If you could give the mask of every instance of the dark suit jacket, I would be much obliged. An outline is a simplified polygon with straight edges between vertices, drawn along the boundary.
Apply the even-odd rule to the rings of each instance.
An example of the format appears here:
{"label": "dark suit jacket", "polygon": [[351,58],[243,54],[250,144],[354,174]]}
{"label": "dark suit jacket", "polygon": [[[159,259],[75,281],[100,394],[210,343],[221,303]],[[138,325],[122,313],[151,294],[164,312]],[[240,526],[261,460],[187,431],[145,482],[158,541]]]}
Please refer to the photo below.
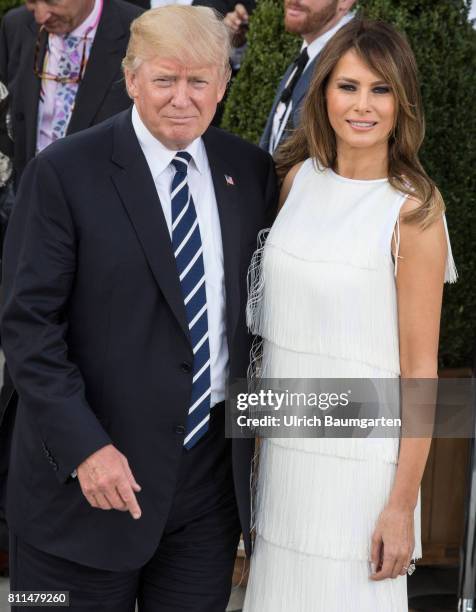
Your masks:
{"label": "dark suit jacket", "polygon": [[249,15],[253,12],[256,6],[256,0],[193,0],[192,4],[195,6],[206,6],[214,9],[221,13],[224,16],[229,12],[233,11],[236,4],[240,3],[244,5]]}
{"label": "dark suit jacket", "polygon": [[[126,92],[121,69],[121,62],[125,54],[129,38],[129,30],[131,21],[141,14],[142,10],[123,0],[105,0],[103,11],[83,79],[79,86],[75,104],[67,134],[74,133],[98,123],[129,107],[131,102]],[[40,90],[40,79],[34,75],[33,68],[36,42],[39,28],[30,12],[23,6],[8,12],[2,20],[0,30],[0,78],[7,86],[11,95],[11,110],[14,139],[14,166],[17,184],[27,163],[35,154],[37,135],[38,105]],[[41,38],[41,58],[45,55],[47,36],[45,32]]]}
{"label": "dark suit jacket", "polygon": [[151,5],[150,0],[126,0],[132,4],[139,6],[145,9],[147,9],[151,8]]}
{"label": "dark suit jacket", "polygon": [[[233,11],[235,6],[239,0],[193,0],[192,4],[206,6],[213,8],[217,10],[224,15],[228,12]],[[256,0],[242,0],[241,2],[247,10],[250,15],[255,8],[256,4]],[[131,3],[146,9],[150,8],[151,5],[150,0],[127,0]]]}
{"label": "dark suit jacket", "polygon": [[[129,110],[100,125],[54,143],[32,161],[24,174],[5,243],[5,302],[1,330],[3,346],[19,399],[12,446],[7,502],[7,520],[15,532],[36,547],[86,565],[113,570],[136,569],[150,557],[158,545],[172,499],[183,443],[183,431],[191,395],[193,354],[171,241],[152,177],[132,126]],[[276,206],[277,192],[272,159],[257,147],[211,127],[203,136],[213,178],[223,241],[226,299],[226,320],[231,377],[245,377],[251,341],[245,325],[246,274],[259,230],[270,224]],[[90,507],[70,473],[91,454],[110,441],[125,454],[143,490],[138,496],[144,514],[138,522],[123,512],[104,512]],[[232,440],[233,472],[240,517],[248,553],[250,512],[249,481],[253,440]],[[233,177],[234,186],[227,183],[224,175]]]}
{"label": "dark suit jacket", "polygon": [[[318,56],[316,56],[308,66],[299,79],[294,89],[292,96],[292,111],[287,126],[282,135],[281,142],[286,138],[286,132],[298,125],[300,113],[305,96],[309,88]],[[274,99],[273,104],[260,140],[259,146],[266,151],[268,151],[269,143],[271,137],[273,120],[278,103],[294,66],[292,63],[286,71],[279,85]]]}

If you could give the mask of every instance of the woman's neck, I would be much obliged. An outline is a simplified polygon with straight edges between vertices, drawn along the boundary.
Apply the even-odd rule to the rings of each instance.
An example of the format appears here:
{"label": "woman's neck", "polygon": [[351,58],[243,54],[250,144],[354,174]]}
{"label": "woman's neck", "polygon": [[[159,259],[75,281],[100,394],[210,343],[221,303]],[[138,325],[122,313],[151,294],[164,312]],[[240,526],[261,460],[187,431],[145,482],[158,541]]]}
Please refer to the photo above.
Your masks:
{"label": "woman's neck", "polygon": [[347,147],[348,146],[338,146],[335,171],[340,175],[346,178],[361,180],[368,180],[384,178],[388,178],[388,143],[383,143],[382,145],[368,149]]}

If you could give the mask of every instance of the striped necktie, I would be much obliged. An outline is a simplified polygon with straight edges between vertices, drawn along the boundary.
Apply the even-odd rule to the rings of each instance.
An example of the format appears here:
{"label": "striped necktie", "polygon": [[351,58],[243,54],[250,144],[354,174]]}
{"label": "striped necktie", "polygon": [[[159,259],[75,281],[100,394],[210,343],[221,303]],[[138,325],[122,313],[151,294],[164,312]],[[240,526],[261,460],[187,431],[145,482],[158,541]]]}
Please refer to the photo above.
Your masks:
{"label": "striped necktie", "polygon": [[193,200],[189,190],[187,178],[188,166],[191,160],[191,154],[179,151],[171,162],[176,170],[171,187],[172,225],[172,243],[185,306],[191,341],[194,355],[192,393],[185,431],[184,446],[189,450],[207,432],[210,415],[211,386],[210,371],[210,357],[205,277],[200,230]]}

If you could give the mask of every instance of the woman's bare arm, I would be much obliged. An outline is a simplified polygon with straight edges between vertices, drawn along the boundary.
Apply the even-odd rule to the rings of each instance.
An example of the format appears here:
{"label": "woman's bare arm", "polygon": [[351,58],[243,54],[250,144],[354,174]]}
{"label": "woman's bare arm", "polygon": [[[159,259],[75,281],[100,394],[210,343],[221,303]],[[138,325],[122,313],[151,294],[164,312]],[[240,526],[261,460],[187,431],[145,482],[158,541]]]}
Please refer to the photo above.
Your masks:
{"label": "woman's bare arm", "polygon": [[[418,225],[405,223],[401,215],[400,222],[400,244],[398,264],[397,289],[401,378],[437,378],[437,360],[441,307],[447,251],[446,237],[442,218],[423,231]],[[388,503],[380,517],[372,541],[372,562],[378,567],[381,562],[381,569],[371,577],[379,580],[405,573],[404,567],[408,566],[414,547],[413,513],[417,502],[419,489],[431,443],[431,438],[403,437],[401,441],[397,472]],[[409,198],[402,208],[402,215],[418,207],[419,203]]]}

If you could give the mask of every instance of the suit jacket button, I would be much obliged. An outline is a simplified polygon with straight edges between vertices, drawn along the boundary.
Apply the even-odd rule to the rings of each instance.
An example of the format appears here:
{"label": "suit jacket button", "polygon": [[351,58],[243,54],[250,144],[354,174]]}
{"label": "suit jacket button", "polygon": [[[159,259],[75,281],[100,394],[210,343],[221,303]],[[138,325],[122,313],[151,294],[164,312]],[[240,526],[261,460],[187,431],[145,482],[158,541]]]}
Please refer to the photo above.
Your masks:
{"label": "suit jacket button", "polygon": [[192,369],[192,365],[191,364],[187,362],[183,362],[180,367],[181,367],[182,371],[186,373],[190,373]]}
{"label": "suit jacket button", "polygon": [[185,430],[185,427],[183,425],[180,425],[176,426],[175,432],[178,434],[184,434]]}
{"label": "suit jacket button", "polygon": [[23,112],[18,112],[15,114],[15,118],[19,121],[23,121],[25,118],[25,116]]}

